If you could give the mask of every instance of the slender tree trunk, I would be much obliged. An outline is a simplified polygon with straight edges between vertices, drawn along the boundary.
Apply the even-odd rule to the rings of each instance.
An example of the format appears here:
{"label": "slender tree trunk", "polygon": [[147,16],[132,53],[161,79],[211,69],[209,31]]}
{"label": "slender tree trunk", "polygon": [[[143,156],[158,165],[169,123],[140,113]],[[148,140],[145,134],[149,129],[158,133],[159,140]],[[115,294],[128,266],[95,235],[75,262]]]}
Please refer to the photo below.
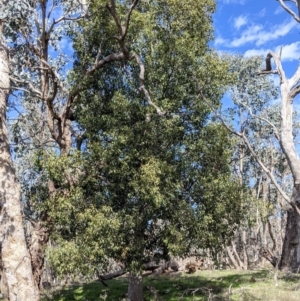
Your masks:
{"label": "slender tree trunk", "polygon": [[242,230],[242,235],[243,251],[243,268],[244,270],[248,270],[249,260],[247,249],[247,234],[245,229]]}
{"label": "slender tree trunk", "polygon": [[[300,266],[300,217],[299,213],[292,208],[288,210],[287,215],[286,230],[283,245],[281,260],[279,266],[281,270],[288,270],[297,271]],[[300,185],[294,185],[293,193],[291,201],[295,203],[299,208],[300,190]]]}
{"label": "slender tree trunk", "polygon": [[233,253],[230,247],[227,246],[226,249],[227,253],[231,263],[234,267],[236,270],[240,270],[241,269],[238,263],[235,258]]}
{"label": "slender tree trunk", "polygon": [[129,279],[128,296],[128,300],[133,301],[143,301],[143,292],[142,277],[141,273],[135,272],[131,272],[130,275]]}
{"label": "slender tree trunk", "polygon": [[10,86],[9,73],[9,65],[8,54],[2,36],[2,31],[3,25],[0,19],[0,113],[0,204],[1,208],[0,224],[1,254],[3,263],[3,267],[8,287],[8,296],[10,301],[32,301],[39,300],[39,292],[35,284],[32,272],[31,261],[27,247],[23,225],[20,200],[21,198],[21,189],[17,180],[11,157],[6,122],[6,105]]}

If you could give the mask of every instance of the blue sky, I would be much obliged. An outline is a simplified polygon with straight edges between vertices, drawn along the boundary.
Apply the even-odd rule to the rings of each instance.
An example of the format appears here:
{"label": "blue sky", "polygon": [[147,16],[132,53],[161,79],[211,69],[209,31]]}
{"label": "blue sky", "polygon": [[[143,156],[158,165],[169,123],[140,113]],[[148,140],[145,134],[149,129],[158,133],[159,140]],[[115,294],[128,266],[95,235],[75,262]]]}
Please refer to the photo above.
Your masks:
{"label": "blue sky", "polygon": [[[300,55],[300,24],[295,21],[280,5],[278,1],[274,0],[218,0],[217,11],[214,17],[215,39],[212,45],[216,50],[232,53],[240,53],[246,56],[259,55],[266,56],[269,50],[278,52],[282,46],[282,62],[288,78],[294,73],[298,66]],[[292,8],[297,9],[291,2],[285,2]]]}

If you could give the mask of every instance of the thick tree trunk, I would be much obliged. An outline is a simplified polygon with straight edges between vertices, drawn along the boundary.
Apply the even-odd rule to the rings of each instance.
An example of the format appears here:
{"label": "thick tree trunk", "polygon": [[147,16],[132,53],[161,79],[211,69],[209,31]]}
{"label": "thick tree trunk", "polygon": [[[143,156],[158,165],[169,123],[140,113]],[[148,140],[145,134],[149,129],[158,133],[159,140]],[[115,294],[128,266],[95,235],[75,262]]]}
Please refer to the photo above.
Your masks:
{"label": "thick tree trunk", "polygon": [[282,99],[281,118],[281,126],[280,145],[287,159],[289,167],[290,167],[294,182],[293,194],[289,202],[293,208],[288,211],[285,236],[283,244],[282,254],[280,262],[280,269],[289,270],[297,270],[300,265],[300,207],[300,160],[294,143],[293,122],[293,99],[298,94],[293,91],[294,86],[299,82],[300,74],[300,67],[291,79],[287,80],[281,66],[280,57],[272,53],[281,78],[281,95]]}
{"label": "thick tree trunk", "polygon": [[11,157],[6,124],[6,104],[10,87],[8,54],[2,39],[2,25],[0,19],[0,113],[0,204],[1,208],[0,224],[1,254],[3,263],[3,267],[9,292],[8,295],[10,301],[32,301],[39,300],[39,292],[35,284],[32,272],[31,261],[29,253],[27,248],[22,220],[21,205],[20,201],[21,197],[21,191],[20,186],[17,180]]}
{"label": "thick tree trunk", "polygon": [[39,221],[35,223],[31,234],[29,246],[29,250],[31,258],[32,268],[34,279],[37,286],[40,290],[42,289],[41,278],[43,272],[44,264],[44,251],[48,242],[51,229],[52,228],[46,213],[43,213]]}
{"label": "thick tree trunk", "polygon": [[[6,278],[4,271],[3,263],[1,258],[3,257],[1,255],[0,261],[0,292],[4,299],[7,299],[8,297],[8,290]],[[1,250],[0,253],[1,254]]]}
{"label": "thick tree trunk", "polygon": [[129,278],[128,296],[128,300],[133,301],[143,301],[143,292],[142,277],[141,273],[139,273],[131,272]]}
{"label": "thick tree trunk", "polygon": [[[299,213],[292,208],[288,210],[285,236],[283,244],[282,254],[279,266],[281,270],[287,270],[298,271],[300,267],[300,217]],[[295,204],[300,208],[299,199],[300,201],[300,185],[295,185],[291,201]]]}

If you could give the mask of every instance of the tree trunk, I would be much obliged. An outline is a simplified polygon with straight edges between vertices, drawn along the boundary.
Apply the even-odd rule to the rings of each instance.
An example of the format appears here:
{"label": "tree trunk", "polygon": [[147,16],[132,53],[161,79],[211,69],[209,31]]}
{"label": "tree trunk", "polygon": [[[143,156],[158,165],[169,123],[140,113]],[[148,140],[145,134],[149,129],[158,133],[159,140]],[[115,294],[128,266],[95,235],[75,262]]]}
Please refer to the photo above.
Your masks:
{"label": "tree trunk", "polygon": [[39,292],[35,284],[32,272],[31,261],[27,247],[23,225],[20,200],[21,198],[21,189],[17,180],[11,157],[6,122],[6,105],[8,97],[10,85],[9,74],[9,63],[7,50],[2,39],[2,33],[3,25],[0,19],[0,113],[0,203],[1,215],[0,217],[1,253],[5,275],[9,292],[8,295],[10,301],[30,301],[39,300]]}
{"label": "tree trunk", "polygon": [[[0,292],[2,296],[2,298],[7,299],[8,297],[8,290],[6,278],[4,271],[3,263],[1,258],[3,257],[1,255],[0,261]],[[1,254],[1,250],[0,253]]]}
{"label": "tree trunk", "polygon": [[128,296],[128,300],[133,301],[143,301],[143,293],[142,278],[141,273],[131,272],[130,273],[129,279]]}
{"label": "tree trunk", "polygon": [[242,232],[242,236],[243,252],[243,268],[244,270],[248,270],[249,262],[249,258],[247,250],[247,234],[245,229],[243,229]]}
{"label": "tree trunk", "polygon": [[37,286],[42,291],[41,279],[43,271],[44,265],[44,251],[48,242],[51,229],[51,225],[47,217],[46,213],[42,213],[42,215],[39,221],[35,223],[31,234],[29,246],[29,250],[31,258],[32,268],[34,279]]}
{"label": "tree trunk", "polygon": [[[287,215],[286,230],[283,245],[281,258],[279,266],[281,270],[288,270],[297,271],[300,266],[300,216],[298,212],[292,208],[288,210]],[[300,185],[295,185],[294,187],[293,194],[291,200],[294,204],[299,207],[300,193]]]}
{"label": "tree trunk", "polygon": [[235,269],[240,270],[241,270],[241,267],[235,258],[233,253],[230,247],[228,245],[226,248],[227,253],[232,265],[233,265]]}

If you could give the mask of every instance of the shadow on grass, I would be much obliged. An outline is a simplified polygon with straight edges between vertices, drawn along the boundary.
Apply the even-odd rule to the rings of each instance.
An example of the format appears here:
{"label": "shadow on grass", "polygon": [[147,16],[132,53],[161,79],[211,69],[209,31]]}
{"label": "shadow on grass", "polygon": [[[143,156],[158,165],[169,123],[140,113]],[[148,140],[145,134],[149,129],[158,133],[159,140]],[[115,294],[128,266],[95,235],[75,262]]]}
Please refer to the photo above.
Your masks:
{"label": "shadow on grass", "polygon": [[[266,299],[254,295],[256,290],[255,285],[262,285],[267,281],[271,281],[270,273],[267,271],[248,271],[244,272],[238,271],[201,271],[196,274],[189,275],[185,274],[180,275],[158,276],[151,276],[144,278],[144,283],[145,301],[155,301],[154,297],[147,288],[150,286],[155,289],[163,301],[204,301],[211,300],[233,301],[237,300],[242,301],[265,301]],[[53,294],[51,298],[44,298],[43,301],[49,300],[60,301],[72,301],[76,300],[87,301],[95,301],[99,300],[114,301],[126,300],[126,296],[128,281],[125,277],[120,279],[107,281],[109,287],[105,288],[101,283],[95,282],[80,286],[61,290]],[[299,278],[295,278],[294,282],[299,281]]]}
{"label": "shadow on grass", "polygon": [[51,296],[41,299],[44,301],[52,300],[59,301],[73,301],[75,300],[86,301],[107,300],[105,301],[113,300],[118,301],[123,299],[127,290],[127,281],[122,279],[117,280],[112,280],[108,282],[109,287],[107,288],[99,282],[94,282],[74,287],[65,288],[55,292]]}
{"label": "shadow on grass", "polygon": [[235,300],[230,297],[232,292],[239,290],[239,294],[243,296],[243,300],[258,300],[247,291],[247,287],[257,281],[262,281],[268,273],[267,271],[247,272],[248,273],[238,272],[231,272],[225,271],[223,272],[210,272],[200,273],[196,275],[184,275],[180,277],[169,277],[163,276],[156,278],[148,278],[145,284],[152,283],[153,287],[155,287],[159,294],[164,300],[173,301],[178,301],[198,300]]}

